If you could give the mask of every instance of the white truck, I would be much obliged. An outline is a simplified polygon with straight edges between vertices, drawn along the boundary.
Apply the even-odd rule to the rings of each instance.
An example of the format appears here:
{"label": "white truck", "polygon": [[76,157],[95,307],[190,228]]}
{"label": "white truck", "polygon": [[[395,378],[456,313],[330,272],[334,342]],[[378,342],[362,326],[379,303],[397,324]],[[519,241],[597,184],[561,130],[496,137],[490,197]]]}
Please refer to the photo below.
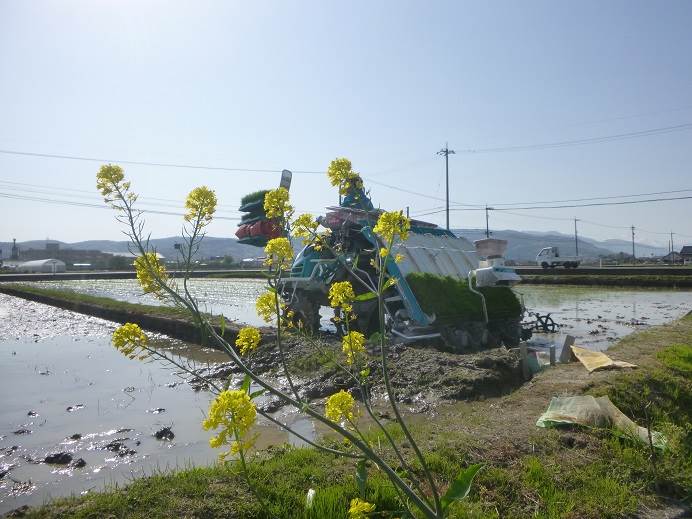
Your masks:
{"label": "white truck", "polygon": [[536,263],[545,269],[559,266],[563,266],[565,268],[577,268],[583,259],[579,256],[561,256],[558,247],[545,247],[540,251],[536,257]]}

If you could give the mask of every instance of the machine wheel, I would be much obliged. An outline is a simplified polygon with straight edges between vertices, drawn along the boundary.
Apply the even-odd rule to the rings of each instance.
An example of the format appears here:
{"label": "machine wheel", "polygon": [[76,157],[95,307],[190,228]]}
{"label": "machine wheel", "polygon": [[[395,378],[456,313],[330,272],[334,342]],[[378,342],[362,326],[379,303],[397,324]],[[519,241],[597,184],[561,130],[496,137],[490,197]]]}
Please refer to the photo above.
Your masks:
{"label": "machine wheel", "polygon": [[542,268],[545,269],[549,268],[549,264],[546,262],[542,262],[541,265]]}
{"label": "machine wheel", "polygon": [[[357,331],[363,333],[367,339],[374,333],[379,331],[379,318],[377,310],[377,301],[369,301],[365,302],[358,302],[354,303],[354,313],[357,319],[350,321],[349,328],[352,331]],[[346,327],[340,319],[342,318],[342,313],[340,309],[335,309],[335,315],[339,320],[334,322],[338,335],[343,336],[346,334]]]}
{"label": "machine wheel", "polygon": [[316,333],[320,327],[320,321],[319,306],[309,299],[309,295],[304,292],[297,292],[295,301],[289,305],[288,310],[294,312],[293,321],[295,325],[310,333]]}

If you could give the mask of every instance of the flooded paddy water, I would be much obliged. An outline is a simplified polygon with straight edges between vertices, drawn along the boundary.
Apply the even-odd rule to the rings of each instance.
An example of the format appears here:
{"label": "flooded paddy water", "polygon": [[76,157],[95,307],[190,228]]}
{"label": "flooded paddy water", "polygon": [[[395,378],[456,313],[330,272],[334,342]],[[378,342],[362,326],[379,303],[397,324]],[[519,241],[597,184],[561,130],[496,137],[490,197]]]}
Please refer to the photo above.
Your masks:
{"label": "flooded paddy water", "polygon": [[[209,432],[203,431],[200,424],[212,395],[203,391],[195,392],[162,362],[141,363],[124,358],[109,343],[115,323],[0,294],[0,391],[4,398],[0,414],[0,475],[0,514],[24,504],[37,505],[52,497],[83,493],[161,470],[214,463],[217,453],[208,447]],[[538,334],[531,342],[539,345],[561,340],[561,334],[573,334],[580,345],[603,350],[619,338],[638,329],[674,320],[692,310],[692,292],[676,290],[609,289],[528,285],[516,287],[528,309],[544,314],[550,312],[562,329],[556,334]],[[209,311],[249,324],[260,324],[254,312],[254,300],[264,287],[263,280],[231,280],[191,279],[192,291]],[[39,286],[66,289],[138,303],[159,304],[152,296],[142,295],[136,280],[39,282]],[[224,355],[163,336],[152,339],[159,346],[201,363],[214,363],[226,360]],[[268,423],[260,424],[258,447],[295,440]],[[44,464],[46,456],[57,453],[68,453],[72,460],[66,464]],[[174,435],[171,439],[157,439],[154,434],[169,426]],[[303,434],[314,435],[311,423],[298,423]]]}
{"label": "flooded paddy water", "polygon": [[[212,433],[202,429],[201,423],[212,395],[204,391],[195,391],[161,361],[146,363],[127,359],[112,347],[110,339],[115,323],[0,294],[0,438],[0,515],[25,504],[38,505],[51,498],[103,489],[108,484],[125,483],[136,477],[164,470],[214,463],[219,452],[209,447],[208,440]],[[223,354],[163,336],[153,336],[152,343],[201,364],[227,360]],[[257,447],[301,442],[269,423],[260,421]],[[306,436],[314,435],[310,422],[302,421],[295,426]],[[45,463],[46,456],[62,454],[53,460],[65,463]],[[174,437],[165,431],[168,426]]]}

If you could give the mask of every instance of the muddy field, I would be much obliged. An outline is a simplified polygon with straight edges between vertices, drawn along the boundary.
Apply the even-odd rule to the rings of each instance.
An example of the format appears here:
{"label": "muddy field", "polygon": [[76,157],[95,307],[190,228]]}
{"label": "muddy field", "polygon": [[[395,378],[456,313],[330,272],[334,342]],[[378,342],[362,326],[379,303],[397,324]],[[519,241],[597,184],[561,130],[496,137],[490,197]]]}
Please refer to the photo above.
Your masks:
{"label": "muddy field", "polygon": [[[161,469],[213,463],[216,455],[207,445],[209,434],[201,429],[200,423],[211,396],[197,380],[184,379],[160,362],[144,364],[121,357],[110,344],[113,323],[0,294],[0,390],[4,396],[0,419],[0,514],[24,504],[38,504],[51,497],[92,491]],[[406,412],[430,416],[437,408],[459,400],[476,399],[505,394],[522,384],[517,355],[502,348],[458,356],[421,345],[391,347],[389,358],[394,386]],[[604,350],[616,339],[635,330],[674,319],[692,309],[691,292],[575,289],[520,286],[526,305],[543,313],[552,312],[563,332],[577,336],[579,344]],[[324,333],[317,345],[307,341],[288,340],[288,361],[301,392],[320,406],[324,396],[351,385],[332,363],[339,354],[339,340]],[[261,290],[261,282],[238,280],[202,280],[196,292],[209,298],[208,304],[228,315],[252,315],[254,294]],[[153,338],[158,347],[177,354],[206,375],[232,377],[237,384],[240,377],[221,354],[163,336]],[[268,397],[259,404],[278,418],[292,423],[309,438],[321,434],[320,430]],[[278,369],[278,351],[267,345],[253,360],[256,369],[275,379],[286,390],[286,380]],[[260,422],[258,448],[282,442],[300,443],[272,425]],[[108,282],[108,291],[116,284],[114,296],[141,303],[133,282]],[[372,370],[373,393],[382,402],[383,392],[377,370]],[[560,342],[560,333],[534,337],[533,344]],[[385,407],[379,406],[387,419]]]}

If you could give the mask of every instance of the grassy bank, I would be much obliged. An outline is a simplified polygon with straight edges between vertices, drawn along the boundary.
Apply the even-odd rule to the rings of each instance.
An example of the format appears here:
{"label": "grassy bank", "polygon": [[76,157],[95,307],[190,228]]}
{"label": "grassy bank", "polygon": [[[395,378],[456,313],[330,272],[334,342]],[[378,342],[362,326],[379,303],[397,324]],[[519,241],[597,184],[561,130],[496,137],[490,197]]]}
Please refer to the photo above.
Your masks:
{"label": "grassy bank", "polygon": [[17,283],[0,284],[0,293],[22,297],[22,295],[31,296],[45,297],[77,305],[94,305],[111,311],[136,313],[150,316],[182,318],[186,317],[186,312],[180,309],[167,306],[148,305],[119,301],[111,298],[89,295],[70,290],[46,288],[33,285]]}
{"label": "grassy bank", "polygon": [[[196,343],[206,342],[188,311],[176,307],[139,304],[115,300],[110,298],[90,295],[64,289],[54,289],[19,283],[1,283],[0,293],[22,298],[84,314],[102,318],[123,324],[128,322],[137,324],[145,330],[162,333],[183,340]],[[240,327],[238,323],[226,320],[224,332],[227,339],[233,342]],[[262,328],[263,341],[273,340],[273,331],[268,328]],[[218,316],[211,322],[219,322]],[[219,326],[216,331],[221,332]]]}
{"label": "grassy bank", "polygon": [[[481,461],[485,464],[467,501],[454,505],[451,517],[528,517],[559,518],[674,517],[665,513],[685,509],[680,500],[689,500],[692,489],[692,429],[690,425],[692,406],[692,316],[670,324],[630,335],[610,350],[613,358],[632,361],[641,367],[636,371],[588,373],[579,363],[565,364],[539,373],[533,381],[506,397],[444,405],[435,410],[435,416],[411,416],[411,423],[438,481],[444,487],[466,465]],[[235,465],[191,469],[134,480],[129,486],[69,499],[57,500],[44,507],[30,510],[27,517],[268,517],[249,492]],[[349,499],[357,495],[354,463],[309,449],[278,448],[257,454],[251,464],[252,476],[268,502],[273,516],[285,518],[306,517],[345,518]],[[550,430],[535,428],[535,423],[552,396],[586,393],[609,396],[614,403],[641,424],[650,422],[652,428],[667,433],[670,449],[653,457],[646,445],[614,435],[610,430]],[[394,494],[381,473],[371,466],[367,497],[381,510],[397,510]],[[309,488],[317,490],[313,511],[304,511],[304,498]],[[378,445],[376,433],[370,432],[374,445]]]}
{"label": "grassy bank", "polygon": [[568,275],[552,274],[539,275],[529,274],[521,274],[522,283],[529,284],[555,284],[597,286],[632,287],[682,288],[692,288],[692,276],[682,275],[609,275],[570,274]]}

